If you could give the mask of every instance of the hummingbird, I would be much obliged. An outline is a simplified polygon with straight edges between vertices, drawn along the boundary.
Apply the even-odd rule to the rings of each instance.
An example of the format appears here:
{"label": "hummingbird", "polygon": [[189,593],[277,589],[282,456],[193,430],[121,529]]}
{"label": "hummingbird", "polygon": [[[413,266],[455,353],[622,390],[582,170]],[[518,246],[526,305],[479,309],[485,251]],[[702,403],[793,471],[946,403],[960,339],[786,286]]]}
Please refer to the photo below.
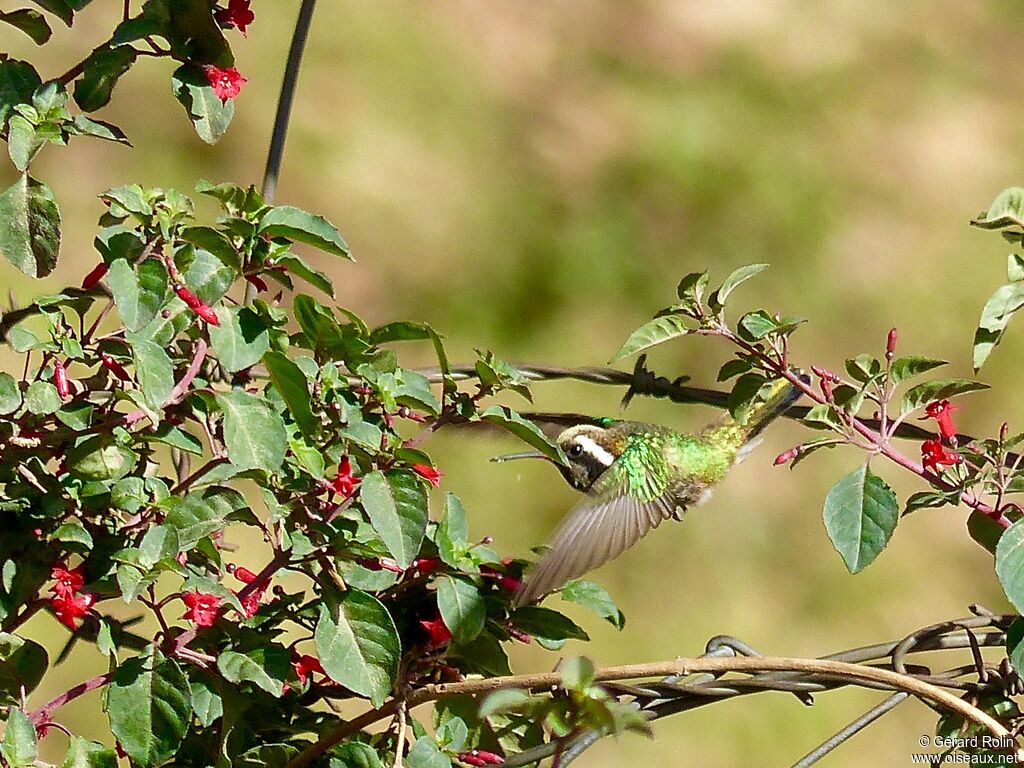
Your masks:
{"label": "hummingbird", "polygon": [[[766,382],[752,404],[736,419],[726,415],[697,434],[685,434],[665,427],[639,422],[604,418],[566,428],[555,439],[567,459],[566,465],[556,465],[568,484],[586,495],[554,531],[549,548],[521,585],[513,598],[513,609],[533,601],[614,558],[667,519],[681,520],[688,508],[705,502],[732,466],[742,461],[759,442],[758,436],[769,423],[783,414],[801,395],[792,383],[781,378]],[[495,461],[546,457],[538,451],[498,456]],[[793,371],[808,382],[803,372]]]}

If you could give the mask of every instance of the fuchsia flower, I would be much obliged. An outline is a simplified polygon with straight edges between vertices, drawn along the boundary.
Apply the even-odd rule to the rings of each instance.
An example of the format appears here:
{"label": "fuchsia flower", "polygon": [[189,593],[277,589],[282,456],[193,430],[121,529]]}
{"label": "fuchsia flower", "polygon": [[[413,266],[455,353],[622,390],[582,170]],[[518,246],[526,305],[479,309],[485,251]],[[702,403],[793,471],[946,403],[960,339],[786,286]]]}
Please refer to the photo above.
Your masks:
{"label": "fuchsia flower", "polygon": [[317,657],[306,654],[295,656],[292,665],[295,672],[301,683],[305,685],[311,674],[314,673],[326,674],[321,663]]}
{"label": "fuchsia flower", "polygon": [[941,473],[940,466],[952,466],[960,462],[962,458],[956,451],[943,446],[938,438],[929,440],[923,442],[921,446],[922,458],[922,463],[925,471],[932,470],[937,474]]}
{"label": "fuchsia flower", "polygon": [[242,35],[246,37],[246,27],[254,21],[254,14],[250,8],[250,0],[229,0],[228,7],[215,11],[215,18],[222,28],[237,28]]}
{"label": "fuchsia flower", "polygon": [[253,274],[245,277],[246,281],[253,285],[257,292],[264,292],[268,290],[268,284],[258,275]]}
{"label": "fuchsia flower", "polygon": [[51,576],[56,582],[53,588],[58,597],[68,598],[81,590],[85,582],[83,570],[83,566],[80,565],[73,569],[69,569],[65,563],[59,563],[53,566]]}
{"label": "fuchsia flower", "polygon": [[426,633],[428,638],[428,646],[431,648],[437,648],[448,644],[452,637],[450,630],[445,624],[440,616],[431,620],[420,620],[419,623]]}
{"label": "fuchsia flower", "polygon": [[70,385],[67,374],[66,367],[66,362],[58,361],[54,361],[53,381],[59,396],[62,400],[67,400],[70,395]]}
{"label": "fuchsia flower", "polygon": [[434,487],[439,487],[440,480],[443,475],[440,471],[428,465],[422,464],[414,464],[410,466],[414,472],[426,480]]}
{"label": "fuchsia flower", "polygon": [[102,366],[112,373],[116,377],[123,382],[130,381],[130,376],[121,364],[114,360],[112,356],[105,352],[101,352],[100,357]]}
{"label": "fuchsia flower", "polygon": [[183,614],[182,618],[192,621],[199,627],[208,627],[213,625],[219,613],[221,598],[215,595],[196,591],[182,594],[181,598],[188,610]]}
{"label": "fuchsia flower", "polygon": [[471,766],[499,765],[505,763],[505,758],[495,753],[483,750],[474,749],[462,752],[455,757],[458,761]]}
{"label": "fuchsia flower", "polygon": [[335,478],[330,484],[334,492],[346,499],[352,495],[361,481],[360,478],[353,476],[350,458],[346,455],[341,460]]}
{"label": "fuchsia flower", "polygon": [[204,72],[210,85],[217,96],[223,103],[236,97],[247,80],[234,66],[224,69],[213,65],[204,66]]}
{"label": "fuchsia flower", "polygon": [[213,309],[207,305],[185,286],[180,284],[175,284],[174,289],[178,297],[194,312],[210,324],[216,326],[220,325],[219,320]]}
{"label": "fuchsia flower", "polygon": [[948,400],[942,400],[929,403],[926,407],[926,416],[921,419],[931,418],[936,420],[938,429],[940,434],[944,439],[949,440],[955,438],[957,431],[952,419],[952,413],[960,409]]}
{"label": "fuchsia flower", "polygon": [[57,619],[63,624],[73,631],[78,628],[77,620],[85,616],[96,601],[96,595],[91,593],[61,596],[54,597],[51,601],[51,606]]}
{"label": "fuchsia flower", "polygon": [[85,276],[82,282],[82,289],[89,290],[93,288],[104,278],[108,271],[109,267],[105,262],[100,262]]}

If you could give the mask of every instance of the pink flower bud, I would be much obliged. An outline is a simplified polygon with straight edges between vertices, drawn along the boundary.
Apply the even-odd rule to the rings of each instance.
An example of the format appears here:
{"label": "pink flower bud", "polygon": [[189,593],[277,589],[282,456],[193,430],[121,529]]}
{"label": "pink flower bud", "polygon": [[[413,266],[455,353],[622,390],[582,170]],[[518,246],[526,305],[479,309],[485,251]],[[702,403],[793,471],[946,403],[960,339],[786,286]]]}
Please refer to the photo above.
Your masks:
{"label": "pink flower bud", "polygon": [[85,276],[82,282],[82,288],[85,290],[90,290],[95,287],[107,274],[109,267],[105,262],[100,262]]}
{"label": "pink flower bud", "polygon": [[57,360],[54,364],[53,380],[58,394],[62,400],[66,400],[70,395],[70,387],[65,367],[66,363]]}
{"label": "pink flower bud", "polygon": [[888,333],[886,348],[886,357],[891,360],[895,353],[898,337],[898,332],[896,328],[892,328]]}

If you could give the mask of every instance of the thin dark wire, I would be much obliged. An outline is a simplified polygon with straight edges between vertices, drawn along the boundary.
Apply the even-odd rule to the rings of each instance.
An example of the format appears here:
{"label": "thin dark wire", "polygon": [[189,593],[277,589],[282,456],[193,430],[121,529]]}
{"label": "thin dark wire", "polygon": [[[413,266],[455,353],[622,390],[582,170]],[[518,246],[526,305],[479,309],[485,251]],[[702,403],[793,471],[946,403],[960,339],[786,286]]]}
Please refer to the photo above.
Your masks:
{"label": "thin dark wire", "polygon": [[303,0],[298,15],[287,59],[276,111],[271,140],[261,191],[263,197],[268,203],[273,200],[280,171],[286,137],[298,75],[315,5],[316,0]]}
{"label": "thin dark wire", "polygon": [[911,696],[907,692],[900,691],[888,697],[837,732],[808,753],[791,767],[794,768],[808,768],[857,733],[890,711]]}

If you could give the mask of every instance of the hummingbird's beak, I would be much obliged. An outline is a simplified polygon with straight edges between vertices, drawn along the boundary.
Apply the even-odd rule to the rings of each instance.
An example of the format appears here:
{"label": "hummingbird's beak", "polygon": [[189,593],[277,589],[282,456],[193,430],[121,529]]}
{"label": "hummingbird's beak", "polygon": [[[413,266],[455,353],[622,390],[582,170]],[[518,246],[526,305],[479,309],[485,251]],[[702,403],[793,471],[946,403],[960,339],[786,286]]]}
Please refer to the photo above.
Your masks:
{"label": "hummingbird's beak", "polygon": [[514,453],[497,456],[492,458],[491,461],[499,463],[514,460],[532,458],[548,459],[545,455],[539,451],[528,451],[526,452]]}

